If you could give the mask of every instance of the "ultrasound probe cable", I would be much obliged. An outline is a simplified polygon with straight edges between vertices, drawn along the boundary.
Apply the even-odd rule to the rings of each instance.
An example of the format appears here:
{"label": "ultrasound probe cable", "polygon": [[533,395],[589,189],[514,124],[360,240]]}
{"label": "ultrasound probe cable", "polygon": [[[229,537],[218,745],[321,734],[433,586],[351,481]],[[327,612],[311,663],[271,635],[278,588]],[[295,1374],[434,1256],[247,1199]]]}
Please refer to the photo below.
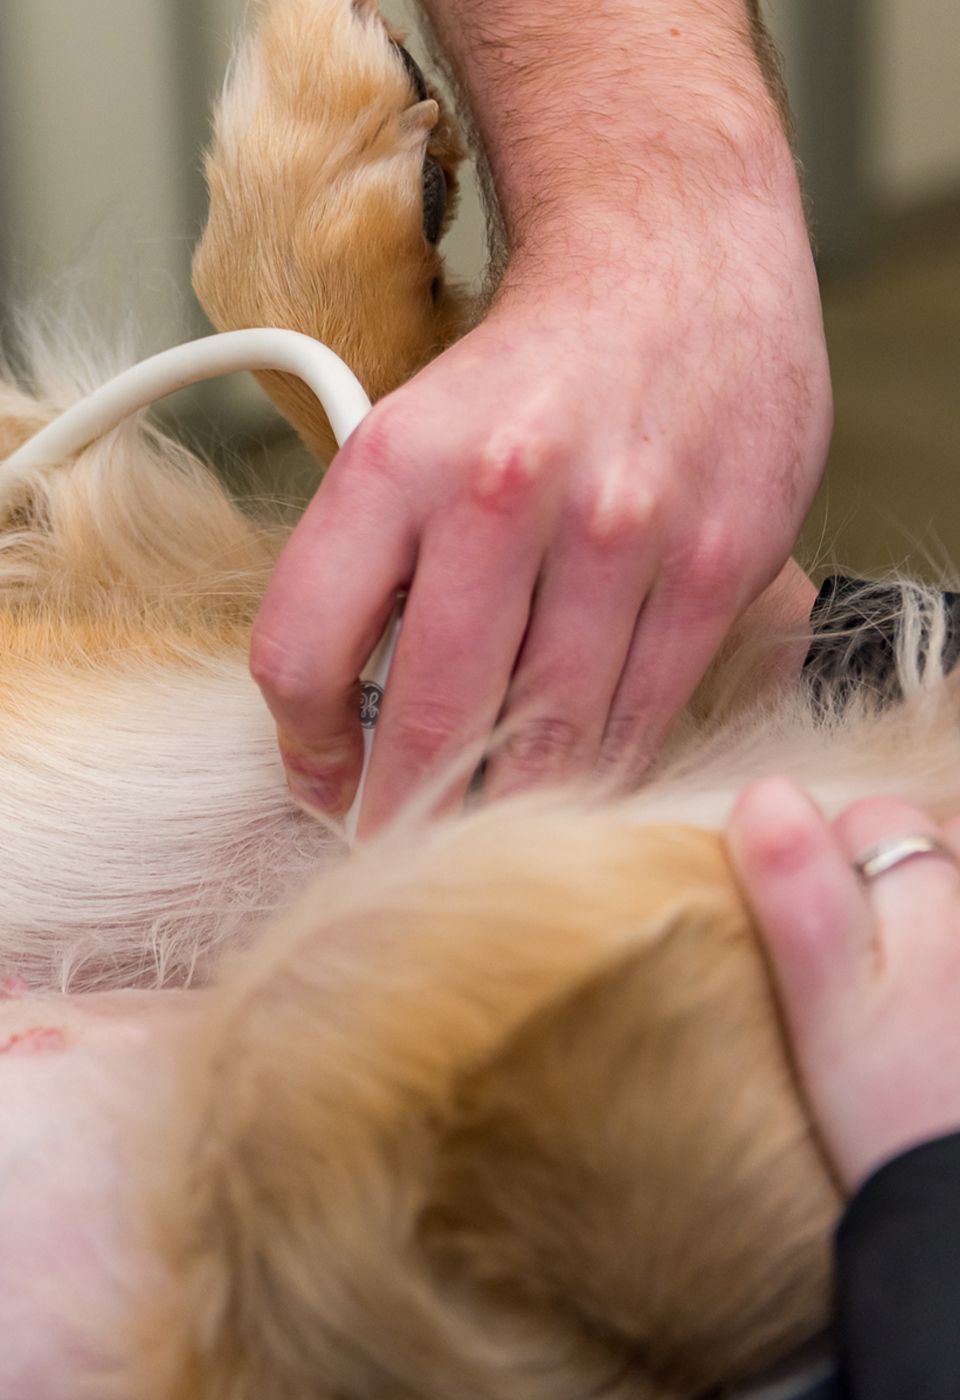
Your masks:
{"label": "ultrasound probe cable", "polygon": [[[0,496],[11,493],[39,468],[55,465],[77,453],[156,400],[201,381],[241,371],[275,370],[297,376],[313,391],[327,416],[340,447],[372,408],[369,399],[351,370],[331,349],[305,334],[281,328],[257,328],[212,335],[167,349],[127,369],[60,414],[0,464]],[[360,783],[353,803],[344,820],[345,833],[351,844],[355,838],[373,743],[374,730],[399,631],[401,606],[399,602],[381,639],[361,675],[364,754]]]}

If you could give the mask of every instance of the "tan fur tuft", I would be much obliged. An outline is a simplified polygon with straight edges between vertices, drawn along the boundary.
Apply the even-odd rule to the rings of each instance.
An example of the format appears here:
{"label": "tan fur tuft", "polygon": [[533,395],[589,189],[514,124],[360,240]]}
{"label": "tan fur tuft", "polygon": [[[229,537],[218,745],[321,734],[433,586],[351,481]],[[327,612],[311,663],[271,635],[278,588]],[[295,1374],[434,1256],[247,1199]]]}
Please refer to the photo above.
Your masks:
{"label": "tan fur tuft", "polygon": [[688,1397],[786,1350],[826,1321],[827,1231],[837,1204],[792,1087],[766,977],[715,839],[692,831],[634,828],[610,810],[591,817],[542,802],[510,804],[425,836],[418,850],[367,850],[355,866],[324,882],[320,921],[315,895],[236,970],[201,1052],[190,1051],[191,1129],[179,1146],[182,1179],[164,1219],[165,1253],[184,1291],[147,1325],[146,1345],[160,1400],[321,1397],[541,1400],[556,1396]]}
{"label": "tan fur tuft", "polygon": [[[444,284],[442,260],[423,232],[423,162],[427,154],[443,169],[449,192],[447,223],[456,207],[456,173],[466,151],[454,122],[436,91],[420,105],[388,30],[372,6],[357,7],[348,0],[281,0],[263,8],[258,34],[240,52],[216,116],[214,143],[206,164],[211,214],[193,266],[197,294],[218,330],[264,325],[294,328],[319,338],[345,358],[374,401],[401,384],[467,328],[472,308],[461,292]],[[327,460],[335,447],[325,415],[299,380],[265,373],[264,386],[310,447]]]}

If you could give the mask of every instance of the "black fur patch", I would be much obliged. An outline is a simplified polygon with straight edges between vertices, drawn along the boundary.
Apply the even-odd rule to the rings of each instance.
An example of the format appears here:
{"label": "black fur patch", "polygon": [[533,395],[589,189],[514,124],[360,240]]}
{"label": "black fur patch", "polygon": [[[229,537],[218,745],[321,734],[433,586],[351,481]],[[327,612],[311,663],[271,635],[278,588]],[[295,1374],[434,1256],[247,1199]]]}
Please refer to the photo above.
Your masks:
{"label": "black fur patch", "polygon": [[424,74],[415,60],[405,47],[395,41],[391,41],[402,61],[410,79],[413,88],[419,101],[426,101],[429,95]]}
{"label": "black fur patch", "polygon": [[424,234],[430,244],[436,244],[442,231],[447,205],[448,190],[446,178],[442,169],[436,161],[427,155],[424,162],[423,173],[423,188]]}
{"label": "black fur patch", "polygon": [[[448,193],[446,177],[438,163],[426,155],[423,170],[423,224],[424,234],[428,242],[436,244],[441,234],[447,206]],[[393,45],[404,65],[414,91],[419,101],[427,101],[429,94],[424,75],[416,61],[403,45],[392,39]]]}
{"label": "black fur patch", "polygon": [[[901,697],[896,671],[896,652],[902,591],[896,584],[876,584],[841,576],[829,577],[822,586],[811,615],[814,637],[803,669],[818,701],[827,708],[840,709],[856,691],[870,690],[882,705],[897,702]],[[946,637],[942,655],[934,660],[948,673],[960,661],[960,594],[944,592],[942,597],[946,623]]]}

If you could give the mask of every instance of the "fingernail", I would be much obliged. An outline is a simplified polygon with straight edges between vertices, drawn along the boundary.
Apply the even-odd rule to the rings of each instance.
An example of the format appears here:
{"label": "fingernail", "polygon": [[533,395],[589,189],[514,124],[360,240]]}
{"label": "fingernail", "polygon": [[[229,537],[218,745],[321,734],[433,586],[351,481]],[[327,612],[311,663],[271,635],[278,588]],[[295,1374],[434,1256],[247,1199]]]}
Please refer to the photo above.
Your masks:
{"label": "fingernail", "polygon": [[339,816],[346,812],[350,803],[351,785],[335,775],[324,778],[310,778],[303,774],[291,771],[288,767],[286,774],[288,789],[294,801],[303,809],[310,813],[316,813],[328,816]]}
{"label": "fingernail", "polygon": [[338,753],[314,753],[291,745],[281,736],[280,744],[288,789],[294,801],[307,812],[329,816],[340,816],[348,810],[356,785],[356,767],[352,754]]}

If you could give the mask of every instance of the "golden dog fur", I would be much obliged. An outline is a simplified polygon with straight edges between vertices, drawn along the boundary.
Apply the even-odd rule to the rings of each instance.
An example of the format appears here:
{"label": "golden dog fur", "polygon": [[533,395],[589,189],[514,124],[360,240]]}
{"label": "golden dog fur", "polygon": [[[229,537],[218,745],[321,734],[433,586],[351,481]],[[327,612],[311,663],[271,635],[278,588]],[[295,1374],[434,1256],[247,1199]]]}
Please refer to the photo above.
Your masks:
{"label": "golden dog fur", "polygon": [[[123,1400],[693,1400],[750,1376],[824,1327],[830,1317],[830,1234],[839,1202],[801,1102],[761,953],[716,833],[742,783],[770,770],[801,776],[830,810],[874,790],[901,792],[941,816],[959,811],[960,735],[956,689],[938,666],[945,624],[936,594],[905,586],[899,648],[900,704],[814,702],[800,683],[746,703],[735,658],[717,682],[711,713],[684,727],[644,792],[615,802],[569,794],[521,797],[427,827],[409,821],[319,875],[296,902],[289,893],[330,857],[331,837],[288,804],[268,722],[243,670],[249,623],[283,533],[240,512],[196,462],[154,430],[132,425],[0,501],[1,756],[9,840],[56,890],[32,921],[4,894],[2,962],[42,987],[181,986],[221,965],[201,1032],[183,1045],[181,1110],[145,1183],[147,1218],[168,1283],[104,1349]],[[452,118],[416,87],[372,4],[339,0],[265,0],[220,107],[208,168],[212,213],[196,262],[197,289],[219,328],[276,323],[316,334],[345,356],[376,397],[400,383],[470,323],[470,303],[445,285],[438,251],[423,236],[423,160],[429,153],[452,183],[463,146]],[[300,386],[270,375],[266,387],[313,447],[330,447],[323,414]],[[49,416],[52,407],[9,385],[0,404],[0,447],[6,452]],[[53,827],[64,859],[81,843],[71,882],[38,844]],[[247,945],[223,961],[223,943]]]}

